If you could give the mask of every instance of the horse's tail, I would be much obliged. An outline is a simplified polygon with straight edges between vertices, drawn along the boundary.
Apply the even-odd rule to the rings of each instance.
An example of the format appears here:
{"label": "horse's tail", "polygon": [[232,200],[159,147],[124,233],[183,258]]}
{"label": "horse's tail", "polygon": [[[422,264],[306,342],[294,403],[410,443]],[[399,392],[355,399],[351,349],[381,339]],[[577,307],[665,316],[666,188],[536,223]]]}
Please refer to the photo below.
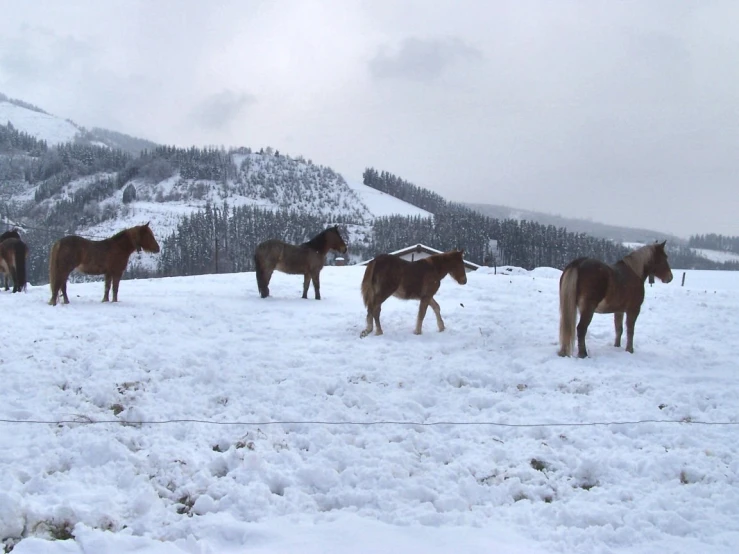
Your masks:
{"label": "horse's tail", "polygon": [[58,254],[60,247],[60,241],[56,241],[53,245],[50,252],[49,259],[49,282],[51,290],[52,296],[53,297],[60,287],[57,286],[58,273],[57,262]]}
{"label": "horse's tail", "polygon": [[21,291],[25,290],[27,284],[26,259],[28,249],[26,244],[19,239],[14,245],[15,262],[14,291]]}
{"label": "horse's tail", "polygon": [[264,298],[269,295],[268,291],[265,272],[264,264],[260,255],[259,251],[258,249],[254,256],[255,267],[256,277],[258,287],[261,297]]}
{"label": "horse's tail", "polygon": [[375,261],[373,260],[369,262],[365,271],[361,286],[362,295],[365,307],[369,307],[375,295],[373,279],[375,266]]}
{"label": "horse's tail", "polygon": [[574,266],[568,266],[564,271],[561,277],[559,290],[560,300],[560,325],[559,329],[560,347],[559,356],[570,356],[574,345],[576,325],[577,307],[577,291],[578,269]]}

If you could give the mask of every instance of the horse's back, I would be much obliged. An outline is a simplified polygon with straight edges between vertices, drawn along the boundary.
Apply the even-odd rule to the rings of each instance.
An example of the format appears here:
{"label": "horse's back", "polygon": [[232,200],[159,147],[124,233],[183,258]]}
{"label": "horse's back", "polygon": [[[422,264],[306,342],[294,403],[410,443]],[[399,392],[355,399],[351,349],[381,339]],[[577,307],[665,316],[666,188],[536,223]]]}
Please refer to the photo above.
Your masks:
{"label": "horse's back", "polygon": [[634,305],[640,305],[643,299],[643,284],[633,272],[622,262],[612,265],[593,258],[579,258],[568,264],[563,273],[563,278],[568,269],[577,269],[577,293],[578,303],[582,302],[594,304],[596,313],[609,313],[626,311]]}
{"label": "horse's back", "polygon": [[[99,253],[95,252],[95,242],[76,235],[68,235],[56,241],[52,247],[54,259],[54,264],[59,268],[68,271],[88,263],[93,260],[100,257]],[[81,268],[79,269],[86,273],[92,273]]]}
{"label": "horse's back", "polygon": [[259,244],[256,251],[255,256],[268,268],[275,269],[288,274],[302,274],[311,273],[323,267],[323,257],[317,252],[303,245],[295,245],[284,242],[278,239],[270,239]]}
{"label": "horse's back", "polygon": [[386,292],[401,299],[418,299],[428,291],[426,280],[431,267],[422,260],[416,261],[409,261],[390,254],[382,254],[374,258],[375,267],[374,271],[375,279]]}

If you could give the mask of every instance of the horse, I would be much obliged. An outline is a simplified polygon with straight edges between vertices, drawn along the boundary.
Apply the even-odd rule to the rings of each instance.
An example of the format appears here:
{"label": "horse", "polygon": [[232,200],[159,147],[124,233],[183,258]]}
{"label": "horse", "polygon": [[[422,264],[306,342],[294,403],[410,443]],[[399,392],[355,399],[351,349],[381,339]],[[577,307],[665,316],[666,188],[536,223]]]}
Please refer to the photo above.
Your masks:
{"label": "horse", "polygon": [[455,250],[437,254],[415,261],[408,261],[390,254],[380,254],[370,261],[365,271],[361,286],[362,297],[367,310],[366,322],[368,326],[359,334],[362,339],[373,331],[373,319],[376,326],[375,335],[382,335],[383,331],[380,322],[381,304],[392,295],[403,300],[414,299],[421,300],[414,333],[418,335],[422,334],[422,325],[428,306],[434,311],[439,332],[446,330],[440,312],[440,306],[433,297],[439,289],[441,280],[449,273],[460,285],[466,284],[467,278],[463,258],[464,251]]}
{"label": "horse", "polygon": [[[5,281],[4,291],[9,290],[8,276],[11,276],[13,280],[13,293],[25,290],[27,284],[26,265],[26,259],[28,255],[28,247],[20,238],[16,238],[10,235],[11,238],[2,239],[0,234],[0,272],[4,273]],[[7,233],[13,233],[18,234],[14,230]]]}
{"label": "horse", "polygon": [[289,274],[304,274],[303,294],[301,298],[306,299],[309,286],[312,279],[316,301],[321,299],[319,275],[325,263],[325,258],[329,250],[334,250],[343,254],[347,252],[347,247],[340,234],[338,226],[333,226],[328,228],[308,241],[299,245],[288,244],[277,239],[271,239],[258,244],[254,257],[258,289],[262,298],[269,297],[269,284],[274,269]]}
{"label": "horse", "polygon": [[[571,356],[576,328],[579,358],[587,357],[585,337],[594,313],[613,313],[616,336],[614,346],[620,348],[623,331],[623,319],[626,314],[626,351],[633,354],[634,327],[645,296],[644,282],[649,277],[652,282],[655,275],[664,283],[672,282],[673,277],[665,249],[666,241],[644,246],[632,252],[613,265],[591,258],[578,258],[568,264],[561,275],[559,284],[560,316],[559,334],[560,338],[559,356]],[[580,313],[579,323],[575,326],[578,308]]]}
{"label": "horse", "polygon": [[[12,238],[17,239],[21,239],[20,235],[16,229],[12,229],[4,232],[0,236],[0,243],[7,239]],[[4,272],[4,279],[5,291],[9,290],[9,280],[8,278],[9,272]]]}
{"label": "horse", "polygon": [[63,296],[63,304],[69,304],[66,288],[69,275],[75,269],[85,274],[105,276],[105,290],[102,302],[109,302],[109,293],[112,282],[113,294],[113,302],[118,302],[118,289],[120,280],[126,268],[130,256],[135,249],[138,253],[142,250],[151,253],[158,253],[160,248],[147,222],[145,225],[135,226],[124,230],[104,240],[91,240],[75,235],[65,236],[54,243],[50,251],[49,264],[49,275],[51,294],[50,305],[55,306],[60,292]]}

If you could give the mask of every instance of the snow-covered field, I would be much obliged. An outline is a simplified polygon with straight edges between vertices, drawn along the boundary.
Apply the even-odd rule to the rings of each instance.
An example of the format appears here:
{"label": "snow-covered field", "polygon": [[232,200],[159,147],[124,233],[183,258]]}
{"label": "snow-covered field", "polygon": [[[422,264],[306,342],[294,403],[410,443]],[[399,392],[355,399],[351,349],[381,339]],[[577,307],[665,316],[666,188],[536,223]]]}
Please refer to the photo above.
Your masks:
{"label": "snow-covered field", "polygon": [[275,273],[271,299],[258,299],[253,273],[121,282],[120,304],[101,304],[102,283],[69,284],[71,305],[48,307],[48,287],[30,287],[26,294],[0,293],[5,325],[0,360],[0,538],[18,554],[61,553],[339,553],[595,553],[738,552],[739,548],[739,442],[737,438],[739,273],[689,271],[683,288],[679,270],[672,284],[651,286],[637,325],[634,356],[612,347],[612,317],[596,315],[589,331],[590,359],[557,358],[557,270],[472,272],[465,287],[446,278],[437,297],[448,329],[440,335],[429,312],[422,336],[412,335],[417,303],[390,299],[383,307],[384,336],[358,339],[365,320],[359,290],[363,267],[329,268],[322,273],[322,301],[299,299],[302,278]]}

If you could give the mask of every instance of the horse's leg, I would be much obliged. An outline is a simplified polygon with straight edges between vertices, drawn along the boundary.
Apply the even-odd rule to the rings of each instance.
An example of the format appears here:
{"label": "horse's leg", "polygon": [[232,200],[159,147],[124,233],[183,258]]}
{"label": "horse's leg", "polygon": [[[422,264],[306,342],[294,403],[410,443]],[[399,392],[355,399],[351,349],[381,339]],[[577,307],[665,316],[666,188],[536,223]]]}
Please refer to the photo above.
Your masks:
{"label": "horse's leg", "polygon": [[440,307],[433,297],[429,300],[429,304],[434,312],[437,320],[437,324],[439,332],[443,332],[445,330],[445,326],[442,318],[440,312]]}
{"label": "horse's leg", "polygon": [[591,305],[587,305],[584,310],[580,309],[580,319],[577,328],[578,357],[583,358],[587,357],[586,343],[585,340],[587,329],[593,317],[595,307]]}
{"label": "horse's leg", "polygon": [[422,334],[422,324],[425,317],[426,312],[429,305],[429,298],[425,297],[420,299],[420,303],[419,308],[416,325],[414,332],[417,336]]}
{"label": "horse's leg", "polygon": [[111,281],[112,279],[110,274],[106,272],[105,277],[105,283],[104,296],[102,302],[109,302],[109,293],[111,286]]}
{"label": "horse's leg", "polygon": [[[17,267],[14,265],[10,267],[11,274],[13,281],[13,293],[20,292],[20,288],[18,282]],[[6,277],[7,279],[7,275],[6,273]]]}
{"label": "horse's leg", "polygon": [[615,312],[614,314],[615,334],[616,332],[614,347],[621,347],[621,340],[623,332],[623,326],[624,312]]}
{"label": "horse's leg", "polygon": [[626,313],[626,332],[627,338],[626,347],[626,351],[633,354],[634,352],[633,346],[633,342],[635,323],[637,319],[640,312],[640,307],[638,307],[632,310],[631,310]]}
{"label": "horse's leg", "polygon": [[[67,274],[68,275],[64,275],[61,281],[61,285],[60,289],[62,293],[63,297],[63,303],[65,304],[69,304],[69,299],[67,293],[67,280],[69,275]],[[59,293],[58,292],[59,288],[57,291],[57,295]]]}
{"label": "horse's leg", "polygon": [[312,276],[312,281],[314,289],[315,297],[316,301],[321,299],[320,292],[320,271],[315,271]]}
{"label": "horse's leg", "polygon": [[112,280],[113,302],[118,302],[118,294],[119,284],[122,277],[122,272],[121,274],[115,275],[113,276]]}
{"label": "horse's leg", "polygon": [[7,273],[4,273],[4,290],[7,291],[9,290],[9,278]]}
{"label": "horse's leg", "polygon": [[367,336],[372,332],[373,328],[373,312],[374,308],[371,304],[367,308],[366,324],[366,328],[360,333],[360,338],[363,338]]}
{"label": "horse's leg", "polygon": [[378,302],[373,311],[373,316],[375,324],[375,336],[383,335],[382,325],[381,327],[380,320],[381,308],[382,302]]}
{"label": "horse's leg", "polygon": [[311,277],[310,273],[305,273],[304,276],[303,292],[302,297],[303,299],[307,299],[307,292],[311,281]]}

